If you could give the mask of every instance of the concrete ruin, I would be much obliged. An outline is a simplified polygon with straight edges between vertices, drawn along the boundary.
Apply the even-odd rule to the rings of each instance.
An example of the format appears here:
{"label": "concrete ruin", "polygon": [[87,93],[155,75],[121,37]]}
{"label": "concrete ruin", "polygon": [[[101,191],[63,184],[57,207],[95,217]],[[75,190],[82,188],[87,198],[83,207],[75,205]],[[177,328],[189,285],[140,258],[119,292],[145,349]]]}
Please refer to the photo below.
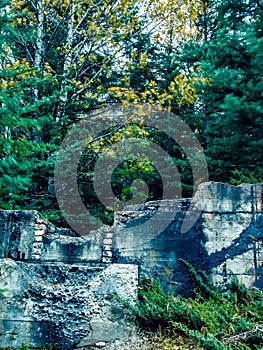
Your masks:
{"label": "concrete ruin", "polygon": [[[113,226],[103,226],[84,237],[79,237],[70,230],[57,228],[48,222],[37,211],[0,211],[0,346],[20,347],[23,342],[36,347],[47,343],[56,345],[58,349],[87,346],[99,342],[110,342],[123,337],[132,331],[132,322],[127,311],[120,302],[120,298],[131,301],[136,298],[138,281],[139,276],[158,277],[166,290],[187,295],[192,293],[186,269],[179,259],[183,259],[209,274],[216,284],[226,283],[233,273],[250,288],[256,287],[263,290],[263,220],[262,211],[263,185],[251,185],[231,186],[220,183],[210,182],[200,186],[192,202],[197,210],[202,207],[201,215],[188,232],[181,234],[181,227],[190,203],[189,199],[149,202],[143,205],[129,207],[124,211],[115,213],[115,222]],[[158,230],[158,222],[154,220],[154,214],[159,210],[163,212],[163,221],[172,217],[167,227],[159,234]],[[146,233],[143,223],[150,219],[151,223]]]}

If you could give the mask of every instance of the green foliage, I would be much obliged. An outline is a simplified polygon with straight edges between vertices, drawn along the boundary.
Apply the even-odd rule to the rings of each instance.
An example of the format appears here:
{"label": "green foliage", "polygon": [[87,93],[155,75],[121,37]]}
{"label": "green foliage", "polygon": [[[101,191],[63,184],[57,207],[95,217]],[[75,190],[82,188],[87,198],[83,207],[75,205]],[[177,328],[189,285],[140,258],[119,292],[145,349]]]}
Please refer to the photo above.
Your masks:
{"label": "green foliage", "polygon": [[[139,324],[142,328],[154,331],[162,329],[168,334],[178,334],[178,338],[184,337],[186,343],[198,344],[203,349],[261,349],[263,344],[262,341],[262,327],[257,331],[253,331],[258,325],[262,326],[263,318],[263,294],[257,290],[249,290],[243,285],[238,282],[237,278],[233,276],[231,281],[223,291],[215,287],[205,274],[198,272],[188,263],[184,262],[188,268],[193,282],[194,298],[184,298],[180,296],[166,295],[160,285],[158,280],[149,280],[145,279],[141,281],[139,289],[139,298],[135,305],[130,307],[136,317]],[[233,338],[242,334],[247,334],[247,337],[239,337],[238,341]]]}
{"label": "green foliage", "polygon": [[256,169],[244,169],[240,170],[236,169],[232,172],[232,175],[230,179],[230,183],[233,185],[237,185],[243,183],[248,183],[252,184],[263,183],[263,168],[259,167],[254,168]]}
{"label": "green foliage", "polygon": [[[170,199],[174,199],[173,195],[176,184],[175,180],[168,172],[161,176],[159,171],[164,170],[156,168],[150,161],[154,161],[157,164],[163,164],[163,155],[159,155],[153,148],[150,157],[146,150],[149,150],[151,143],[158,145],[164,149],[170,157],[170,161],[174,163],[181,171],[182,189],[184,196],[191,196],[192,184],[192,179],[191,170],[188,159],[182,155],[182,150],[175,141],[171,139],[167,142],[167,135],[150,127],[139,125],[134,123],[132,124],[119,126],[115,128],[106,129],[96,141],[91,140],[80,158],[78,169],[78,183],[79,189],[82,199],[86,206],[93,215],[108,224],[112,224],[114,216],[114,210],[119,209],[120,202],[125,202],[135,198],[140,203],[151,200],[156,200],[161,199],[165,189],[166,193],[166,198],[171,194]],[[111,179],[111,187],[114,194],[114,197],[107,210],[98,199],[94,187],[94,170],[97,160],[106,155],[108,160],[117,164],[116,168],[111,173],[111,162],[106,163],[109,168],[106,167],[102,175],[95,180],[102,184],[107,179]],[[134,152],[129,145],[129,141],[134,142],[138,139],[140,155],[131,156]],[[113,149],[119,141],[119,148]],[[108,193],[103,193],[104,198],[108,197]],[[67,170],[70,174],[70,163]],[[147,189],[142,185],[147,183]],[[76,142],[76,151],[79,145]]]}
{"label": "green foliage", "polygon": [[[39,347],[32,347],[24,343],[22,343],[20,348],[14,348],[10,346],[6,347],[0,348],[0,350],[32,350],[36,349],[39,350],[50,350],[54,349],[54,345],[47,343],[43,346]],[[10,336],[10,340],[16,340],[16,337],[12,335]]]}
{"label": "green foliage", "polygon": [[201,133],[209,165],[210,177],[213,180],[239,184],[243,182],[261,182],[263,165],[262,160],[263,113],[262,92],[262,59],[263,49],[262,42],[263,8],[259,1],[238,1],[234,0],[217,2],[212,0],[207,2],[206,11],[200,19],[200,29],[203,34],[203,41],[187,43],[183,56],[191,67],[200,66],[199,74],[205,78],[197,86],[198,104],[193,121],[197,118],[203,122]]}
{"label": "green foliage", "polygon": [[[16,350],[14,349],[19,350],[32,350],[37,349],[35,348],[29,347],[28,345],[23,343],[21,347],[22,348],[15,348],[15,349],[12,347],[6,347],[2,348],[1,346],[0,350]],[[39,350],[52,350],[54,347],[47,344],[47,345],[44,346],[40,348],[37,348]],[[15,337],[13,337],[12,340],[15,340]]]}
{"label": "green foliage", "polygon": [[[65,0],[58,2],[43,1],[43,7],[37,7],[30,1],[5,0],[0,3],[0,207],[5,209],[16,208],[27,208],[40,210],[55,223],[65,225],[60,215],[52,185],[55,155],[70,126],[81,118],[80,114],[88,113],[103,106],[122,101],[136,101],[161,105],[179,115],[193,130],[205,150],[209,167],[210,179],[239,184],[243,182],[263,182],[262,149],[263,132],[262,75],[263,39],[263,11],[260,1],[214,0],[176,3],[171,1],[146,1],[143,12],[139,1],[112,2],[110,6],[107,0],[88,6],[79,0],[69,3]],[[132,198],[132,181],[138,179],[147,182],[149,189],[148,199],[159,199],[162,195],[162,188],[158,172],[146,162],[127,159],[116,168],[112,177],[112,188],[119,200],[124,201]],[[79,176],[79,189],[85,203],[95,216],[101,218],[106,223],[113,223],[113,210],[106,210],[97,197],[92,184],[92,173],[95,163],[102,151],[84,153],[79,167],[90,165]],[[193,187],[191,169],[183,150],[160,132],[147,130],[148,140],[161,146],[173,159],[181,175],[183,196],[191,197]],[[115,137],[120,133],[117,127]],[[105,136],[105,145],[109,141]]]}

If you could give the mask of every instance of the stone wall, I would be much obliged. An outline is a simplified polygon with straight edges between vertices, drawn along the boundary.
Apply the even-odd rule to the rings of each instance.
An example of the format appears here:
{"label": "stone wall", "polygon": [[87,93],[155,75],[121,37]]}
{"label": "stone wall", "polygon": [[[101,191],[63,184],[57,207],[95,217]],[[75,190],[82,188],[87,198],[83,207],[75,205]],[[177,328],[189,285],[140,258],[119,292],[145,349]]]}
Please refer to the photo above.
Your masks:
{"label": "stone wall", "polygon": [[[165,288],[186,295],[191,295],[191,287],[186,269],[179,259],[184,259],[198,268],[207,272],[216,283],[225,283],[233,273],[250,288],[255,287],[263,289],[263,248],[262,185],[243,185],[237,187],[211,182],[200,186],[194,199],[149,202],[144,205],[128,207],[125,211],[116,213],[113,227],[103,226],[84,237],[79,237],[69,230],[56,228],[35,211],[0,211],[0,289],[5,289],[0,295],[0,346],[20,346],[23,342],[35,346],[47,343],[57,344],[57,349],[63,349],[88,345],[103,341],[111,341],[125,336],[132,329],[127,312],[119,302],[119,298],[133,300],[137,292],[138,274],[159,278]],[[193,226],[185,233],[180,232],[184,220],[192,220]],[[192,212],[192,217],[186,214],[191,202],[196,211]],[[163,222],[168,222],[168,226],[160,232]],[[163,214],[155,219],[157,210]],[[202,212],[196,221],[197,213]],[[143,224],[149,221],[149,226]]]}

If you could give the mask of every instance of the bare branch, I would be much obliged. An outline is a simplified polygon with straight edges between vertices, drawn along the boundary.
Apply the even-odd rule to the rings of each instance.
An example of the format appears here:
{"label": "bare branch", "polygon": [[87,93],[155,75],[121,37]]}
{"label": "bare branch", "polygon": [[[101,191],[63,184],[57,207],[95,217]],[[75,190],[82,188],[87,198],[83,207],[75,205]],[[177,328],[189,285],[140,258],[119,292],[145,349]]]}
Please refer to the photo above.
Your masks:
{"label": "bare branch", "polygon": [[229,338],[225,338],[224,341],[227,344],[234,343],[238,343],[240,340],[245,341],[256,333],[261,332],[259,333],[263,333],[263,324],[258,324],[253,330],[245,332],[232,336]]}

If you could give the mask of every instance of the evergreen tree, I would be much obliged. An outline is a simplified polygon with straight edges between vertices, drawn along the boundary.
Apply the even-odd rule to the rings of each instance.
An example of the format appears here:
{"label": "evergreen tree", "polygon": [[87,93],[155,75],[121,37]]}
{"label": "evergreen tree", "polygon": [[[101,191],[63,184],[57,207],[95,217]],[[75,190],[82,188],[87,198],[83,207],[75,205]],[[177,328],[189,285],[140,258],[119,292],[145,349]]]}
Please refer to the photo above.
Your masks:
{"label": "evergreen tree", "polygon": [[205,12],[200,17],[201,36],[199,42],[187,44],[184,57],[200,68],[200,73],[203,77],[204,84],[199,84],[196,115],[202,125],[202,137],[209,162],[211,179],[222,181],[230,181],[234,183],[244,182],[258,182],[263,180],[262,160],[263,132],[262,63],[263,45],[262,47],[263,9],[259,1],[232,1],[209,2]]}
{"label": "evergreen tree", "polygon": [[1,1],[0,6],[0,31],[1,35],[0,50],[0,182],[1,204],[2,208],[9,208],[13,206],[15,202],[22,205],[25,199],[24,192],[28,190],[31,180],[32,173],[30,170],[30,158],[36,149],[34,143],[27,137],[32,129],[38,129],[38,125],[36,121],[32,120],[28,112],[34,107],[24,99],[26,92],[30,90],[35,83],[35,78],[33,73],[28,68],[24,61],[16,60],[12,53],[12,47],[14,39],[18,37],[18,33],[13,29],[12,24],[14,18],[11,13],[8,1]]}

